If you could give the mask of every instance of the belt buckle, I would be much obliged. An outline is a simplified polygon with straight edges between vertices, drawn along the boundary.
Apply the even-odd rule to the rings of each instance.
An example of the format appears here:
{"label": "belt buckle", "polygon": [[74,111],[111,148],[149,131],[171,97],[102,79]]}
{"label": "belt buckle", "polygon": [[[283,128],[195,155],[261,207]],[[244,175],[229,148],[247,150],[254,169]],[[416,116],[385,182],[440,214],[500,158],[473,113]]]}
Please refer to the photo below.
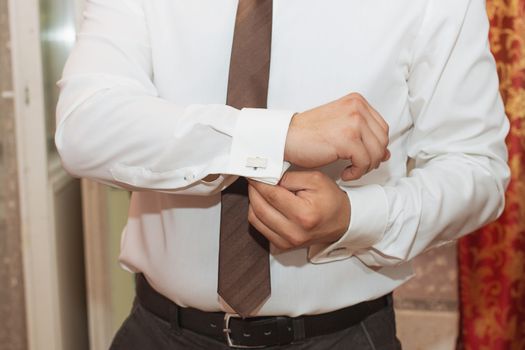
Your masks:
{"label": "belt buckle", "polygon": [[232,348],[247,349],[258,349],[266,347],[264,345],[260,346],[254,346],[238,345],[234,344],[232,339],[231,338],[230,320],[233,318],[241,318],[241,316],[237,314],[227,313],[225,313],[224,318],[224,324],[223,331],[228,346]]}

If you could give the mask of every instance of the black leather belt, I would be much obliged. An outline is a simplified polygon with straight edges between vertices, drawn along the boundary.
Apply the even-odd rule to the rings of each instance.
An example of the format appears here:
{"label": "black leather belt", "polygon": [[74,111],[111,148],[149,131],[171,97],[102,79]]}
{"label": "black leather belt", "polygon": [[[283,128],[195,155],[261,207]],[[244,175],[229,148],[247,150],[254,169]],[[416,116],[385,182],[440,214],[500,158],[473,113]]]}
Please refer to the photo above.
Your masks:
{"label": "black leather belt", "polygon": [[180,307],[153,289],[146,280],[142,274],[137,274],[136,279],[137,300],[144,308],[160,318],[172,324],[174,328],[180,327],[213,338],[226,344],[233,348],[259,348],[270,346],[290,344],[308,338],[337,332],[358,324],[369,316],[384,308],[391,303],[391,294],[373,300],[360,303],[346,308],[323,314],[292,317],[277,316],[273,317],[258,317],[242,319],[235,315],[219,312],[206,312],[195,309]]}

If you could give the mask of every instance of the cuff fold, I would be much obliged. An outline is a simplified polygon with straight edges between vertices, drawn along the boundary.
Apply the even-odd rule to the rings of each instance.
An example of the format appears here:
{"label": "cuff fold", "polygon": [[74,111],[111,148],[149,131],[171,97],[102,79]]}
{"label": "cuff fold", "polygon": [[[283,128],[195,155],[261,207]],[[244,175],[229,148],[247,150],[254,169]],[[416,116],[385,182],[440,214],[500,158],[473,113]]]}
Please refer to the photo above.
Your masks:
{"label": "cuff fold", "polygon": [[285,170],[284,155],[287,134],[291,119],[295,112],[261,109],[245,108],[241,110],[233,135],[230,158],[230,174],[246,177],[272,184],[277,184]]}

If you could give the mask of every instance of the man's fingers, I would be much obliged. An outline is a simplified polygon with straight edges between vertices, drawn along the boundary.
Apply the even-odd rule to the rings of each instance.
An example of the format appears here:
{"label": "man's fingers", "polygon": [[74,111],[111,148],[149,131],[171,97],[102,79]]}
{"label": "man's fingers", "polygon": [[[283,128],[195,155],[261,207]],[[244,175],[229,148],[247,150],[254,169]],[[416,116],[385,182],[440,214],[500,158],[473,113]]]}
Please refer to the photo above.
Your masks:
{"label": "man's fingers", "polygon": [[364,143],[370,157],[371,164],[369,170],[370,171],[379,167],[380,164],[385,155],[385,149],[374,133],[369,129],[364,129],[362,135],[363,143]]}
{"label": "man's fingers", "polygon": [[387,135],[389,134],[389,126],[381,115],[368,103],[366,103],[366,106],[368,110],[377,122],[382,128]]}
{"label": "man's fingers", "polygon": [[272,232],[276,234],[296,248],[303,246],[307,243],[309,238],[305,233],[302,226],[307,226],[315,219],[315,215],[304,216],[309,211],[302,211],[296,208],[294,208],[295,217],[290,219],[285,217],[268,203],[265,200],[257,191],[254,187],[250,187],[249,191],[250,197],[250,206],[256,218],[268,228]]}
{"label": "man's fingers", "polygon": [[275,207],[268,203],[261,193],[253,186],[249,186],[249,191],[250,205],[257,218],[266,225],[269,229],[283,237],[287,237],[291,232],[296,230],[293,223]]}
{"label": "man's fingers", "polygon": [[253,226],[274,245],[278,248],[282,250],[287,250],[292,248],[292,245],[286,240],[272,230],[261,221],[256,215],[253,210],[251,204],[249,208],[248,218],[249,222]]}
{"label": "man's fingers", "polygon": [[353,96],[363,102],[360,104],[365,107],[370,115],[379,124],[386,134],[388,134],[389,130],[389,126],[388,125],[384,119],[371,105],[366,99],[365,97],[359,94],[353,94]]}
{"label": "man's fingers", "polygon": [[288,218],[291,216],[291,211],[299,209],[303,204],[299,198],[292,192],[282,186],[274,186],[262,183],[257,181],[249,180],[250,186],[254,188],[257,192],[259,196],[260,195],[273,207],[278,210],[281,214]]}
{"label": "man's fingers", "polygon": [[349,181],[358,179],[368,172],[370,168],[371,164],[371,159],[369,154],[361,139],[357,141],[353,142],[347,146],[352,149],[351,159],[352,165],[344,170],[341,177],[344,181]]}
{"label": "man's fingers", "polygon": [[[388,147],[389,143],[389,126],[381,115],[369,104],[367,104],[367,107],[370,112],[375,119],[376,122],[380,125],[384,132],[384,135],[382,132],[383,137],[378,137],[378,138],[382,143],[382,144],[386,149],[386,151],[382,160],[382,161],[386,161],[390,159],[391,155],[391,154],[387,147]],[[373,129],[377,136],[378,135],[377,130]]]}
{"label": "man's fingers", "polygon": [[391,157],[391,152],[387,149],[384,157],[382,161],[388,161]]}
{"label": "man's fingers", "polygon": [[388,135],[388,130],[389,126],[379,113],[373,108],[365,97],[358,93],[354,92],[343,97],[342,100],[351,101],[351,105],[353,108],[358,107],[359,110],[361,110],[361,107],[364,107],[372,117],[376,120],[383,129]]}
{"label": "man's fingers", "polygon": [[387,131],[386,131],[376,119],[371,116],[370,115],[367,119],[368,125],[370,129],[373,133],[379,142],[379,143],[385,151],[389,143],[389,139]]}
{"label": "man's fingers", "polygon": [[356,103],[352,103],[353,111],[358,113],[367,123],[369,128],[374,134],[379,142],[379,143],[384,150],[381,157],[381,161],[387,161],[390,157],[390,153],[387,148],[389,143],[389,126],[382,116],[372,107],[364,97],[358,94],[354,93],[348,96]]}
{"label": "man's fingers", "polygon": [[[388,132],[388,126],[381,116],[369,105],[366,103],[359,105],[359,111],[366,121],[371,131],[374,135],[381,149],[380,154],[381,152],[380,161],[382,161],[386,155],[385,155],[389,141]],[[364,135],[367,131],[365,127],[363,130],[363,140],[366,141],[367,135]],[[378,155],[379,149],[374,149],[377,151],[374,153]]]}
{"label": "man's fingers", "polygon": [[[293,196],[290,206],[283,202],[274,204],[262,202],[266,199],[255,187],[251,187],[250,198],[254,207],[254,211],[259,218],[271,229],[289,242],[295,247],[303,246],[309,239],[305,232],[309,232],[317,227],[321,219],[319,214],[319,210],[315,210],[312,201],[315,201],[315,196],[321,192],[326,193],[330,185],[337,187],[334,181],[319,171],[292,171],[284,174],[279,185],[281,191],[286,191],[289,195]],[[279,210],[279,216],[272,211]],[[274,208],[266,208],[266,205],[274,206]],[[283,221],[281,215],[287,219]],[[261,215],[265,216],[264,220]],[[289,192],[289,190],[296,193]]]}

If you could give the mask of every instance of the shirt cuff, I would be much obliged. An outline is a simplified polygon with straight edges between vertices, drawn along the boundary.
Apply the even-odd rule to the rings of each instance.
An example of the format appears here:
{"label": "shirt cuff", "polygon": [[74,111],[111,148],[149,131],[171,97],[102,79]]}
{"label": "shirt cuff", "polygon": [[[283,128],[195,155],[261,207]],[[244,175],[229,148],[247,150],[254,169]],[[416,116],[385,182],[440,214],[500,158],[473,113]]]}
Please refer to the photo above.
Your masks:
{"label": "shirt cuff", "polygon": [[284,155],[287,134],[291,119],[295,112],[261,109],[245,108],[241,110],[233,134],[230,158],[230,174],[233,174],[272,184],[277,184],[285,170]]}
{"label": "shirt cuff", "polygon": [[386,229],[389,209],[386,194],[383,188],[378,185],[366,185],[366,186],[351,188],[341,188],[347,193],[349,198],[351,211],[350,224],[348,229],[344,235],[336,242],[328,245],[324,244],[312,245],[308,251],[308,258],[311,263],[317,264],[330,262],[349,258],[356,252],[371,247],[382,239]]}

